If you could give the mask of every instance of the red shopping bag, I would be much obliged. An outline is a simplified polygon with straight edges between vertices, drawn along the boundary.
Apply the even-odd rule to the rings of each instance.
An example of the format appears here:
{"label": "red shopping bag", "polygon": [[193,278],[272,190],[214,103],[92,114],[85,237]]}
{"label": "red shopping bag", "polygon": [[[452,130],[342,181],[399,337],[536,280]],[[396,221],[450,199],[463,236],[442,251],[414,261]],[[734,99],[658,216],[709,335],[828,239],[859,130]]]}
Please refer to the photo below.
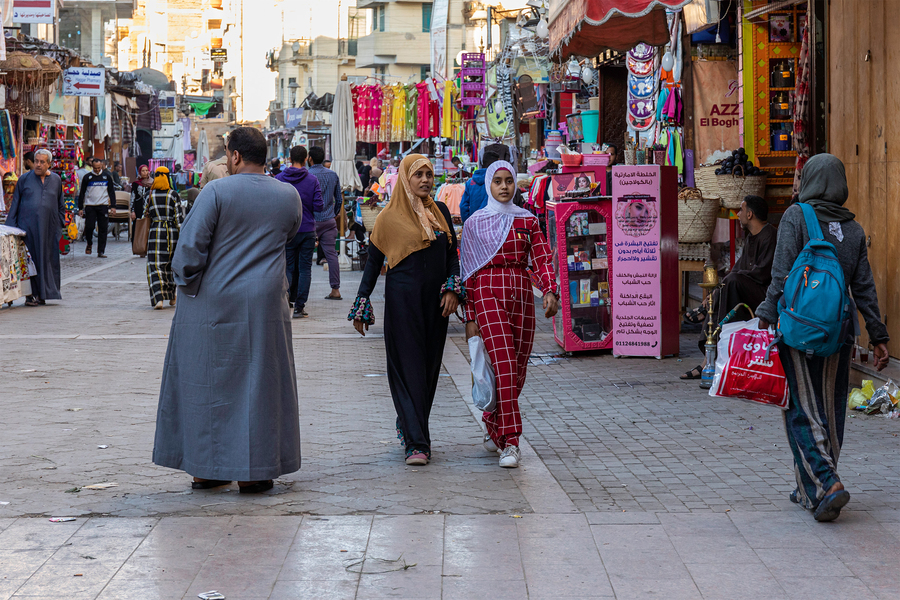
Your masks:
{"label": "red shopping bag", "polygon": [[710,392],[710,396],[734,397],[780,408],[784,411],[788,407],[789,390],[777,346],[772,347],[767,360],[766,356],[767,350],[775,335],[772,331],[758,329],[758,318],[745,322],[729,323],[723,326],[718,346],[715,377]]}

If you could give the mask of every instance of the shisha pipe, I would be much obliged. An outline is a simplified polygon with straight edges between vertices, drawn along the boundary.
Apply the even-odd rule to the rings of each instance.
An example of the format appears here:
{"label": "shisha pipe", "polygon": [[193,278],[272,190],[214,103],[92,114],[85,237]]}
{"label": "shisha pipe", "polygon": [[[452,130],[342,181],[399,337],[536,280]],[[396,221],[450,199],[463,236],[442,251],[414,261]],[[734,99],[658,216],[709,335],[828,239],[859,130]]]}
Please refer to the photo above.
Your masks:
{"label": "shisha pipe", "polygon": [[713,324],[710,320],[709,327],[710,332],[707,337],[707,341],[705,346],[707,363],[701,373],[701,380],[700,387],[706,389],[711,388],[713,379],[715,375],[715,364],[717,356],[717,339],[722,329],[723,325],[730,322],[742,307],[747,309],[751,315],[751,319],[756,317],[753,309],[745,303],[739,303],[734,308],[729,311],[718,325],[715,330],[712,330]]}

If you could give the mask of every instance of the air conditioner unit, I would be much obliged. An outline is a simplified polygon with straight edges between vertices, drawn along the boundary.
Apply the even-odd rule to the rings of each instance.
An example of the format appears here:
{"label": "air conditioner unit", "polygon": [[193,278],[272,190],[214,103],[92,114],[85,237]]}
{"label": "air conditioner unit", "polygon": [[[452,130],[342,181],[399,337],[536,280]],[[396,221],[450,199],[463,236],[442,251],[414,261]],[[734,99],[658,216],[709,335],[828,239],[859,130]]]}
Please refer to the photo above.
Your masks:
{"label": "air conditioner unit", "polygon": [[683,12],[687,33],[692,34],[709,28],[719,23],[721,16],[721,11],[720,0],[693,0],[691,3],[683,7]]}

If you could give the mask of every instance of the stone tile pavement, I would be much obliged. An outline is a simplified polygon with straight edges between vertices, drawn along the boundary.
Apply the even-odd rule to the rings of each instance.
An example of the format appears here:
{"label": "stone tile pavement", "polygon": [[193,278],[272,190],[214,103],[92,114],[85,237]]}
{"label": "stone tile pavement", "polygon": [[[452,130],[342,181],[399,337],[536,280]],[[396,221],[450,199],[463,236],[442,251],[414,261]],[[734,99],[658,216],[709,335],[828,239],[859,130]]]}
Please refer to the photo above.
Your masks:
{"label": "stone tile pavement", "polygon": [[[433,420],[436,459],[429,467],[406,468],[396,442],[379,325],[361,340],[344,320],[360,274],[344,273],[344,302],[326,302],[327,275],[315,268],[309,319],[293,321],[301,407],[304,465],[299,472],[281,477],[271,493],[242,498],[233,487],[203,492],[190,491],[187,475],[150,464],[159,376],[173,310],[151,311],[142,260],[130,257],[126,242],[110,242],[107,261],[75,253],[63,259],[64,301],[40,309],[0,308],[0,382],[0,598],[189,598],[216,588],[230,598],[711,598],[900,597],[897,423],[873,418],[850,419],[841,470],[854,499],[837,523],[820,525],[786,499],[792,480],[778,415],[740,402],[713,399],[674,378],[696,362],[694,341],[682,340],[690,359],[634,360],[595,354],[554,360],[559,351],[543,321],[522,402],[526,429],[525,462],[518,471],[501,470],[480,445],[480,431],[467,402],[468,366],[461,325],[452,325]],[[85,484],[117,483],[106,490],[86,490]],[[49,517],[72,515],[75,522],[50,523]]]}

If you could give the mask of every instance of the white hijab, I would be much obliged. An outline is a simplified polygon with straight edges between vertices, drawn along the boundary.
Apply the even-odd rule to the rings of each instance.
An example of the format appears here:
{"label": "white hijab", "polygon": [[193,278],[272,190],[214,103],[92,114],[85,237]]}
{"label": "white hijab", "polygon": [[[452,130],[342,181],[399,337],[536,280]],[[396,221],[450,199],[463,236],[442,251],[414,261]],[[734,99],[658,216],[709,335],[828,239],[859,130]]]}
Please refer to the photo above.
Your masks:
{"label": "white hijab", "polygon": [[515,180],[516,174],[515,168],[507,161],[498,161],[491,164],[486,173],[485,186],[488,198],[487,205],[473,214],[464,224],[461,247],[461,263],[463,274],[463,281],[465,281],[494,258],[507,238],[514,219],[518,217],[533,217],[532,213],[523,208],[516,206],[512,200],[504,203],[497,200],[491,195],[491,182],[496,172],[500,170],[509,171]]}

